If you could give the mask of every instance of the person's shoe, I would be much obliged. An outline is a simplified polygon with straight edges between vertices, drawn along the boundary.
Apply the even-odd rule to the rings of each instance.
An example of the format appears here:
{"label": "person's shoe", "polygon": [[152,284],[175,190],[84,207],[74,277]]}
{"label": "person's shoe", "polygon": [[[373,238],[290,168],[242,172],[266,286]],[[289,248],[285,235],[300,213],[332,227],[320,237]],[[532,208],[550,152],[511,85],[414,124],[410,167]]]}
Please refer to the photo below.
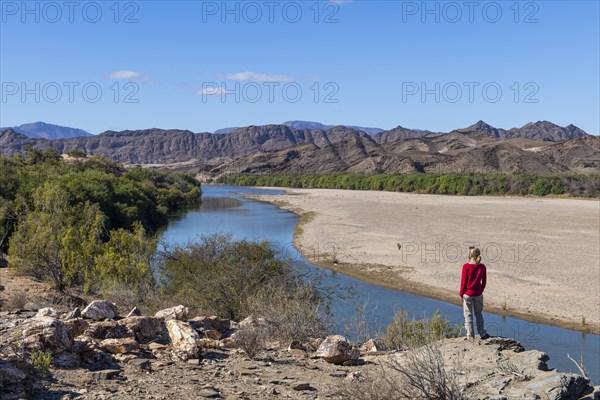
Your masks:
{"label": "person's shoe", "polygon": [[482,335],[481,338],[483,340],[490,338],[490,335],[486,333],[487,334]]}

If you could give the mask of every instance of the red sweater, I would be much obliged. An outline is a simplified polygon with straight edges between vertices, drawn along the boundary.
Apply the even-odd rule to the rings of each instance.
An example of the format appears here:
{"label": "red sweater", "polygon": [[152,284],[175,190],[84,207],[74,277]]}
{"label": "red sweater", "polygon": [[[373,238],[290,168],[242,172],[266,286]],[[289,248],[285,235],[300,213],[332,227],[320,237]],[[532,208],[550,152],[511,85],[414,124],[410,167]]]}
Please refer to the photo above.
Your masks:
{"label": "red sweater", "polygon": [[481,295],[485,289],[486,283],[486,266],[483,264],[473,264],[467,263],[463,265],[460,292],[460,297],[462,298],[464,294],[472,297]]}

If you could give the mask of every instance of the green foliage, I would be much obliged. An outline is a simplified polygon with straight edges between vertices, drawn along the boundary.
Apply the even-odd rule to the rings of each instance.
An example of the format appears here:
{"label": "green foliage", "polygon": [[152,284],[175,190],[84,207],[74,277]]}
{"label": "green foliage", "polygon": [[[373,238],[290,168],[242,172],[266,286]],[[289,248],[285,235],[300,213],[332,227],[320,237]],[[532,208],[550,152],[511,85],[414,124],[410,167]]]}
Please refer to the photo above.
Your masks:
{"label": "green foliage", "polygon": [[409,319],[406,310],[401,310],[396,313],[392,322],[387,328],[382,338],[384,345],[391,350],[400,350],[418,347],[445,338],[458,337],[460,330],[460,326],[451,326],[449,320],[442,318],[437,309],[431,319]]}
{"label": "green foliage", "polygon": [[52,360],[52,355],[40,350],[35,352],[31,353],[29,357],[29,360],[36,370],[42,377],[46,377],[50,376],[50,367]]}
{"label": "green foliage", "polygon": [[200,185],[193,177],[170,172],[137,168],[127,170],[122,166],[104,157],[89,157],[64,162],[54,150],[42,151],[27,147],[25,154],[8,158],[0,155],[0,251],[8,250],[13,264],[23,273],[42,279],[51,280],[59,291],[70,285],[83,285],[87,291],[107,290],[122,285],[134,287],[133,293],[137,296],[154,284],[151,275],[151,263],[156,247],[156,240],[145,236],[166,223],[168,214],[200,202]]}
{"label": "green foliage", "polygon": [[155,286],[152,271],[152,264],[157,244],[157,238],[148,238],[144,229],[140,223],[135,223],[132,232],[122,229],[112,230],[109,241],[103,244],[101,251],[96,258],[96,271],[97,276],[90,284],[95,283],[101,285],[102,292],[109,293],[116,288],[128,288],[131,292],[128,306],[134,305],[146,298],[147,293]]}
{"label": "green foliage", "polygon": [[494,173],[462,174],[458,173],[444,174],[393,174],[367,174],[291,175],[280,174],[270,175],[259,175],[243,174],[224,176],[217,179],[218,183],[245,186],[266,186],[304,188],[328,188],[356,190],[377,190],[456,195],[533,195],[537,196],[556,195],[566,195],[578,197],[600,197],[600,174],[581,175],[567,174],[506,174]]}
{"label": "green foliage", "polygon": [[67,154],[72,157],[77,158],[83,158],[87,157],[87,155],[84,151],[77,149],[73,149],[69,151],[68,150]]}

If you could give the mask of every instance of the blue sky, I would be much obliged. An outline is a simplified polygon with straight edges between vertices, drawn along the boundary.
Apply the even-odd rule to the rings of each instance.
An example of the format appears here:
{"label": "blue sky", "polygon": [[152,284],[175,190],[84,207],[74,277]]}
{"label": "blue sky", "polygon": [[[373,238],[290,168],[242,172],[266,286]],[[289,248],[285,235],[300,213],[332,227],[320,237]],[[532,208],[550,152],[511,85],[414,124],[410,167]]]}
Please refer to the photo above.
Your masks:
{"label": "blue sky", "polygon": [[342,1],[310,1],[185,1],[73,2],[72,7],[59,2],[0,1],[0,126],[11,126],[38,120],[85,129],[90,132],[158,127],[210,131],[225,127],[278,123],[288,120],[311,120],[331,124],[346,124],[387,128],[398,126],[443,131],[464,127],[482,119],[496,127],[509,128],[545,119],[561,125],[574,124],[592,134],[600,133],[599,32],[600,9],[597,1],[482,2]]}

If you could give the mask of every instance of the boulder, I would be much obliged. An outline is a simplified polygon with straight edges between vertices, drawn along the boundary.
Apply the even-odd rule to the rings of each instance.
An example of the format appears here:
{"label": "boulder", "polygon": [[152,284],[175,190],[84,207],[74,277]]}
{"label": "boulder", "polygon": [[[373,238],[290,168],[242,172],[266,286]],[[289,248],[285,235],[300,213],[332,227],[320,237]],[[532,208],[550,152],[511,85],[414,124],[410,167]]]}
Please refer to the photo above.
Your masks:
{"label": "boulder", "polygon": [[132,338],[123,338],[119,339],[106,339],[100,342],[100,346],[110,353],[113,354],[122,354],[131,352],[137,350],[139,347],[138,343]]}
{"label": "boulder", "polygon": [[373,339],[371,339],[361,345],[360,350],[361,352],[366,353],[376,353],[384,350],[382,345],[377,341]]}
{"label": "boulder", "polygon": [[330,363],[341,364],[347,361],[358,359],[359,355],[359,351],[350,344],[345,337],[338,335],[331,335],[324,340],[316,351],[316,356],[321,358]]}
{"label": "boulder", "polygon": [[200,350],[200,338],[198,334],[188,322],[172,319],[165,323],[173,348],[185,358],[194,358]]}
{"label": "boulder", "polygon": [[50,307],[39,309],[35,316],[36,317],[51,317],[56,318],[58,317],[58,313],[55,309]]}
{"label": "boulder", "polygon": [[109,301],[103,300],[95,300],[90,303],[81,313],[83,318],[90,319],[98,321],[107,320],[111,320],[117,317],[118,313],[115,305]]}
{"label": "boulder", "polygon": [[73,338],[69,333],[67,326],[60,320],[50,317],[39,317],[29,319],[23,322],[18,328],[18,333],[22,338],[22,344],[25,349],[29,351],[36,351],[40,350],[49,352],[53,354],[58,354],[70,348]]}
{"label": "boulder", "polygon": [[124,325],[134,334],[137,341],[141,343],[145,343],[159,339],[162,339],[165,334],[165,328],[163,319],[155,317],[131,316],[119,321],[119,324]]}
{"label": "boulder", "polygon": [[226,333],[231,327],[231,321],[227,319],[221,319],[216,316],[207,317],[201,316],[203,317],[196,317],[188,321],[193,325],[194,329],[200,332],[204,332],[208,330],[216,331],[222,334]]}
{"label": "boulder", "polygon": [[155,317],[163,318],[165,321],[170,320],[174,320],[187,321],[189,313],[189,309],[183,305],[179,305],[174,307],[169,308],[158,311],[155,315]]}

